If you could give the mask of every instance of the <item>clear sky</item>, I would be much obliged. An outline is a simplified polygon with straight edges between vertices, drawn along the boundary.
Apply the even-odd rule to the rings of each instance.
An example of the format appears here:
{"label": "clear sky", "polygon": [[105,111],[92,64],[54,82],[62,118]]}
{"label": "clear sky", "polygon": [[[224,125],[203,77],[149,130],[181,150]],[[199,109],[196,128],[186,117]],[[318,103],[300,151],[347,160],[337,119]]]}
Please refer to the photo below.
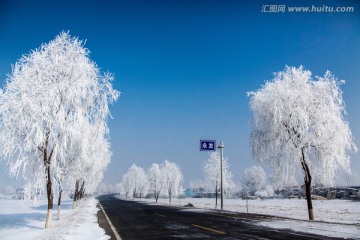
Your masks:
{"label": "clear sky", "polygon": [[[251,112],[249,111],[247,92],[259,89],[264,82],[272,78],[272,73],[283,70],[285,65],[294,66],[302,65],[317,75],[323,75],[326,70],[330,70],[340,79],[346,80],[346,84],[342,86],[343,96],[347,105],[347,117],[357,145],[360,148],[360,92],[360,2],[356,0],[324,0],[290,1],[264,0],[234,1],[220,0],[189,0],[139,1],[135,0],[101,1],[40,0],[34,1],[0,0],[0,80],[3,86],[7,74],[11,72],[11,66],[24,54],[51,40],[63,30],[69,30],[71,35],[87,41],[85,46],[91,51],[91,57],[103,71],[107,70],[115,74],[114,87],[121,92],[121,97],[111,108],[114,119],[109,121],[113,154],[112,161],[105,174],[104,182],[113,184],[121,181],[121,177],[133,163],[147,169],[153,162],[174,161],[182,168],[186,187],[190,181],[202,178],[201,166],[208,157],[206,153],[199,151],[199,139],[223,140],[225,146],[224,152],[229,161],[237,183],[244,169],[255,164],[252,159],[249,142]],[[310,6],[354,7],[354,12],[348,13],[292,13],[287,11],[288,6]],[[360,153],[352,155],[352,169],[360,185]],[[261,12],[263,8],[268,11],[270,5],[280,5],[286,4],[286,11],[277,13]],[[2,162],[0,176],[0,186],[14,181],[8,179]]]}

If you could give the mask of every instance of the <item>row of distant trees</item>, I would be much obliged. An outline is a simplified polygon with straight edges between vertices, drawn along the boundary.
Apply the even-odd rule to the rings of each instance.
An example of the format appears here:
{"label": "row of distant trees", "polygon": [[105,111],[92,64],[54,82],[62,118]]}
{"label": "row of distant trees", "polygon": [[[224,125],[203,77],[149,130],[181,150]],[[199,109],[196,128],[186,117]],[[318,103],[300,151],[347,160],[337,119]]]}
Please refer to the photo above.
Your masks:
{"label": "row of distant trees", "polygon": [[[240,176],[241,185],[235,183],[233,179],[234,177],[230,169],[229,163],[227,158],[223,158],[223,180],[224,192],[225,196],[230,197],[239,194],[240,191],[247,193],[245,194],[267,196],[272,195],[273,191],[271,186],[265,186],[267,181],[267,177],[265,172],[262,167],[258,166],[253,166],[246,169],[244,171]],[[220,191],[220,156],[218,152],[210,152],[209,155],[209,159],[203,164],[202,171],[204,176],[204,180],[190,182],[190,187],[197,189],[201,188],[215,193],[215,199],[217,198]],[[215,208],[217,207],[217,200],[215,200]]]}
{"label": "row of distant trees", "polygon": [[76,38],[72,37],[66,32],[62,32],[55,39],[23,56],[17,61],[8,77],[4,89],[0,89],[0,157],[7,162],[10,176],[15,177],[22,176],[26,183],[24,190],[26,198],[35,198],[37,194],[46,192],[48,203],[48,211],[45,227],[51,227],[54,193],[58,194],[58,218],[60,213],[61,194],[64,188],[73,189],[74,193],[74,208],[77,200],[84,196],[85,192],[90,193],[96,189],[103,176],[103,172],[111,158],[109,138],[109,132],[106,122],[109,112],[109,104],[118,98],[119,92],[113,89],[112,85],[113,75],[109,73],[101,74],[96,64],[89,57],[89,51],[84,47],[84,43]]}
{"label": "row of distant trees", "polygon": [[[143,168],[133,164],[123,176],[121,182],[117,184],[116,189],[127,198],[142,198],[146,196],[149,196],[154,198],[157,203],[159,196],[167,197],[170,204],[172,198],[184,195],[184,189],[182,185],[183,179],[183,175],[179,166],[176,163],[167,161],[161,164],[153,163],[150,168],[145,171]],[[215,201],[215,209],[217,206],[217,196],[220,191],[220,156],[218,152],[210,152],[208,160],[204,162],[202,169],[205,181],[194,182],[190,184],[194,188],[201,188],[206,189],[216,194]],[[258,166],[254,166],[245,170],[241,177],[243,189],[247,189],[252,195],[261,190],[265,190],[266,174],[264,170]],[[234,183],[233,178],[227,158],[223,158],[223,179],[224,193],[226,196],[230,196],[241,189]]]}
{"label": "row of distant trees", "polygon": [[[170,204],[173,197],[180,197],[184,194],[182,184],[182,176],[181,169],[174,163],[167,161],[160,165],[155,163],[146,171],[142,168],[133,164],[122,178],[122,182],[117,185],[115,189],[110,189],[110,192],[115,191],[119,191],[128,198],[132,198],[153,197],[157,203],[159,196],[168,197]],[[271,184],[265,185],[268,182],[266,173],[261,166],[252,166],[244,170],[240,177],[240,185],[235,184],[233,180],[233,175],[230,170],[230,166],[227,158],[223,158],[223,177],[224,193],[227,198],[242,196],[272,197],[274,194],[274,188],[279,190],[286,186],[299,186],[295,182],[279,183],[277,179],[272,177],[270,180]],[[215,208],[217,208],[218,198],[220,194],[220,156],[218,152],[210,152],[208,160],[203,163],[202,171],[204,179],[190,182],[190,187],[193,194],[199,194],[196,196],[207,196],[215,194]],[[105,190],[109,187],[101,186]],[[321,186],[321,182],[316,182]]]}
{"label": "row of distant trees", "polygon": [[173,197],[180,196],[183,192],[183,188],[182,184],[183,180],[183,175],[180,168],[176,163],[165,160],[162,164],[153,163],[150,168],[146,171],[142,168],[134,164],[130,167],[126,174],[122,178],[122,180],[117,187],[121,194],[122,192],[126,197],[130,197],[134,198],[137,197],[141,198],[148,194],[152,195],[157,203],[159,196],[164,195],[168,197],[170,204]]}

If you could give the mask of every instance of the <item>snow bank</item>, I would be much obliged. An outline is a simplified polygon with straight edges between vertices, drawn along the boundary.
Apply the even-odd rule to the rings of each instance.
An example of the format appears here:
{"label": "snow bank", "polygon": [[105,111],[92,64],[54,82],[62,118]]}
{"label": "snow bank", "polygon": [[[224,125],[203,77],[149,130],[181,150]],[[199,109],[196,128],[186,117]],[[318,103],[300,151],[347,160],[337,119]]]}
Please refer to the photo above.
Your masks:
{"label": "snow bank", "polygon": [[272,228],[281,229],[290,229],[294,231],[301,232],[305,232],[320,235],[331,237],[335,237],[349,239],[360,239],[360,227],[353,225],[344,225],[332,224],[320,222],[303,221],[289,220],[283,221],[264,221],[257,223],[259,225]]}
{"label": "snow bank", "polygon": [[[247,212],[247,202],[249,213],[265,214],[282,217],[293,218],[293,220],[265,221],[255,223],[262,226],[280,229],[289,229],[300,232],[305,232],[332,237],[336,237],[356,239],[360,239],[360,202],[356,202],[347,200],[331,200],[319,201],[313,200],[313,204],[316,221],[303,221],[308,219],[307,204],[305,199],[262,199],[248,201],[240,199],[224,199],[224,210],[238,212]],[[188,203],[192,203],[197,211],[209,209],[214,209],[215,203],[215,198],[186,198],[184,199],[174,199],[172,206],[183,206]],[[159,199],[158,204],[168,204],[168,199]],[[144,201],[155,204],[153,199],[145,199]],[[218,201],[218,210],[220,205],[220,198]],[[192,208],[187,211],[195,211]]]}
{"label": "snow bank", "polygon": [[[259,199],[246,201],[241,199],[224,199],[224,210],[238,212],[247,212],[247,202],[248,204],[248,209],[249,213],[265,214],[303,220],[308,220],[307,204],[305,199]],[[313,200],[315,220],[336,223],[360,225],[360,202],[345,200]],[[171,205],[180,205],[182,206],[188,203],[192,203],[197,208],[205,208],[214,209],[215,205],[215,198],[187,198],[178,200],[174,198]],[[168,204],[168,199],[159,199],[159,203],[164,204]],[[154,202],[154,199],[145,199],[143,201]],[[220,198],[218,201],[218,210],[220,207]]]}
{"label": "snow bank", "polygon": [[22,200],[16,200],[0,199],[0,240],[25,239],[59,239],[70,240],[75,239],[79,240],[86,239],[97,239],[101,240],[105,239],[109,239],[109,236],[105,235],[105,231],[98,226],[96,214],[98,210],[96,207],[97,199],[91,198],[81,201],[81,202],[76,209],[72,209],[72,199],[65,199],[62,204],[61,216],[61,220],[56,220],[56,213],[55,208],[58,206],[54,206],[53,215],[53,227],[48,229],[44,228],[46,216],[47,205],[47,201],[43,200],[38,200],[38,207],[34,207],[32,201]]}

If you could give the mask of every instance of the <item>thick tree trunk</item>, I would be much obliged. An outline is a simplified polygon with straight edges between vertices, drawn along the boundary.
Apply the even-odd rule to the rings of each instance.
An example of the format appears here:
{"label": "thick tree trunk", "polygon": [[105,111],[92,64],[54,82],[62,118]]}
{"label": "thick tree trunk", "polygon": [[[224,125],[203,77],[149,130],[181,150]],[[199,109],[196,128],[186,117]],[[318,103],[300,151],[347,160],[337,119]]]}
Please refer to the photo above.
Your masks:
{"label": "thick tree trunk", "polygon": [[84,184],[85,186],[85,181],[83,181],[79,192],[79,199],[82,199],[84,196],[85,191]]}
{"label": "thick tree trunk", "polygon": [[306,196],[308,209],[309,220],[314,220],[314,216],[312,203],[311,194],[311,185],[312,179],[309,168],[305,160],[304,148],[302,148],[302,151],[301,162],[304,172],[304,176]]}
{"label": "thick tree trunk", "polygon": [[[50,228],[52,225],[52,218],[53,200],[52,183],[51,179],[50,168],[50,164],[48,163],[46,167],[47,179],[47,191],[48,207],[47,216],[45,226],[45,228]],[[43,157],[46,157],[46,153],[45,156]]]}
{"label": "thick tree trunk", "polygon": [[83,199],[85,196],[85,188],[83,188],[81,192],[81,195]]}
{"label": "thick tree trunk", "polygon": [[158,197],[158,192],[159,191],[155,190],[155,199],[157,204],[158,199],[159,195]]}
{"label": "thick tree trunk", "polygon": [[307,200],[308,210],[309,220],[314,220],[314,216],[312,203],[311,194],[311,178],[309,181],[305,181],[306,192],[306,196]]}
{"label": "thick tree trunk", "polygon": [[75,187],[74,195],[73,200],[73,204],[72,208],[75,209],[77,204],[77,201],[79,193],[78,194],[79,190],[79,180],[76,180]]}
{"label": "thick tree trunk", "polygon": [[135,199],[136,195],[136,190],[133,190],[133,199]]}
{"label": "thick tree trunk", "polygon": [[60,186],[59,189],[58,204],[57,215],[57,219],[60,220],[60,207],[61,203],[62,189]]}

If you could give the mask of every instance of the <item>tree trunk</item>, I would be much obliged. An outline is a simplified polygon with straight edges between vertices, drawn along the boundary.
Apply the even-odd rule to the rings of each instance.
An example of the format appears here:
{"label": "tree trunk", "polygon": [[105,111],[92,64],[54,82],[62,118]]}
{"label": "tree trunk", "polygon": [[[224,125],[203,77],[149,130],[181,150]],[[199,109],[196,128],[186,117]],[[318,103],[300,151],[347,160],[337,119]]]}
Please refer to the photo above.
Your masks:
{"label": "tree trunk", "polygon": [[83,188],[82,191],[82,198],[86,197],[85,196],[85,188]]}
{"label": "tree trunk", "polygon": [[[51,179],[50,168],[50,163],[47,163],[46,169],[47,177],[47,190],[48,208],[46,222],[45,224],[45,228],[50,228],[52,225],[52,218],[53,200],[52,183]],[[44,154],[44,158],[47,158],[46,154]]]}
{"label": "tree trunk", "polygon": [[171,200],[172,192],[171,190],[168,191],[169,195],[169,204],[171,204]]}
{"label": "tree trunk", "polygon": [[75,187],[74,195],[73,200],[73,204],[72,208],[75,209],[77,204],[78,192],[79,184],[79,180],[76,180]]}
{"label": "tree trunk", "polygon": [[82,199],[84,197],[85,189],[84,187],[85,181],[83,181],[79,192],[79,199]]}
{"label": "tree trunk", "polygon": [[62,189],[60,186],[59,189],[58,204],[57,215],[57,219],[60,220],[60,207],[61,203]]}
{"label": "tree trunk", "polygon": [[306,195],[308,210],[309,220],[314,220],[314,216],[312,203],[311,194],[311,185],[312,179],[309,168],[305,160],[304,148],[303,147],[301,152],[302,154],[301,158],[301,162],[304,172],[304,177],[305,185]]}
{"label": "tree trunk", "polygon": [[158,194],[156,189],[155,192],[155,198],[157,204],[158,198]]}

